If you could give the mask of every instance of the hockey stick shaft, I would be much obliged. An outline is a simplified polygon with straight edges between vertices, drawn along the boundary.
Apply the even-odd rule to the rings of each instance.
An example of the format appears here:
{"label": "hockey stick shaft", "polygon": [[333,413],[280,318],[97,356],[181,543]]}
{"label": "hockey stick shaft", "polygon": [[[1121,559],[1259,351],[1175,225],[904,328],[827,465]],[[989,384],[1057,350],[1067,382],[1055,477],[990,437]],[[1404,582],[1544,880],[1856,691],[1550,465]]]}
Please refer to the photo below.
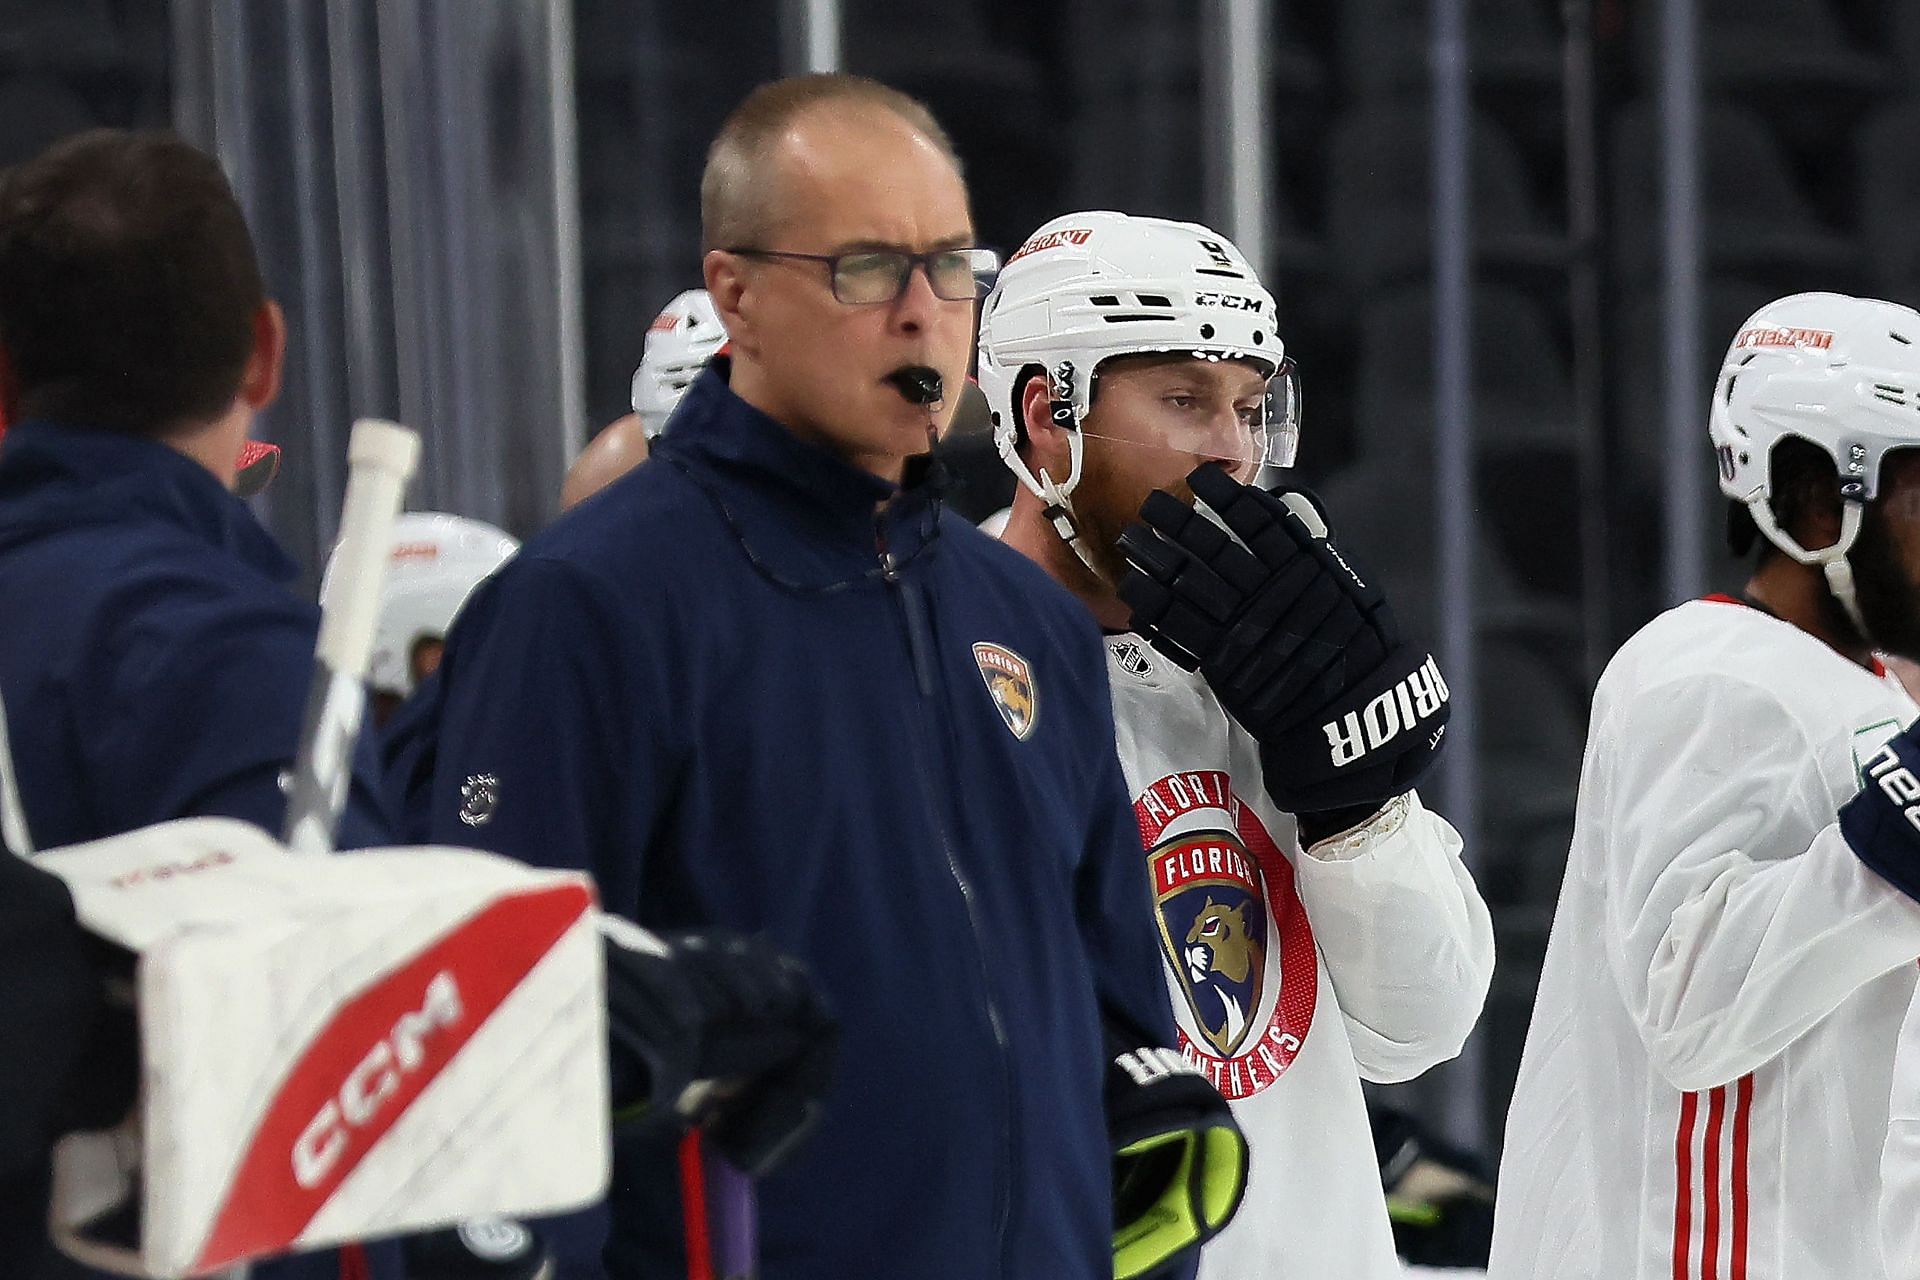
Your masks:
{"label": "hockey stick shaft", "polygon": [[362,418],[354,424],[349,443],[349,470],[333,570],[323,605],[312,681],[289,791],[284,841],[296,853],[329,853],[349,789],[355,743],[364,711],[366,677],[390,553],[389,542],[407,485],[417,465],[421,445],[417,434],[393,422]]}
{"label": "hockey stick shaft", "polygon": [[688,1280],[758,1280],[757,1211],[753,1181],[706,1146],[699,1128],[688,1131],[681,1139],[679,1158]]}

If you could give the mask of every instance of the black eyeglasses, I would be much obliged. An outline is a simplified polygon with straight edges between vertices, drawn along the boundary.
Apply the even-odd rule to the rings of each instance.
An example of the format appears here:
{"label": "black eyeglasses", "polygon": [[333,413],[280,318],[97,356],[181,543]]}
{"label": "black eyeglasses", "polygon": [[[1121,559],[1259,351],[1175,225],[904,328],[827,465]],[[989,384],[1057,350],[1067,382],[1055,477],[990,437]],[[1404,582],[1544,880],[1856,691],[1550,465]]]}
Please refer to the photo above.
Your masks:
{"label": "black eyeglasses", "polygon": [[837,301],[851,306],[894,302],[905,293],[916,265],[924,270],[935,297],[948,301],[977,300],[990,291],[1000,267],[999,255],[993,250],[976,247],[940,249],[918,254],[889,249],[862,250],[834,255],[813,254],[740,247],[726,251],[745,257],[803,260],[828,264],[832,292]]}

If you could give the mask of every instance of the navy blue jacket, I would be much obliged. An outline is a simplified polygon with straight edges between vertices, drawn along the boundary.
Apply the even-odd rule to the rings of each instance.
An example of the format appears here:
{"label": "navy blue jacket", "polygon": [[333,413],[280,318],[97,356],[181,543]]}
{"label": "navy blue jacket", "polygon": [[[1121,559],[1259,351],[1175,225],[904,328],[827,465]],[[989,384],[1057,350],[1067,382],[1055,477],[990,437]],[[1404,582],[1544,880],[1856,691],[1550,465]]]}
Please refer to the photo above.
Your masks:
{"label": "navy blue jacket", "polygon": [[[1111,1275],[1110,1152],[1102,1108],[1101,1006],[1173,1042],[1139,834],[1116,757],[1103,649],[1089,613],[1038,568],[912,489],[905,493],[805,442],[731,393],[722,360],[695,381],[648,462],[538,535],[464,607],[440,668],[444,700],[430,804],[433,837],[594,873],[607,906],[656,929],[714,923],[763,933],[810,964],[844,1026],[839,1072],[824,1121],[802,1152],[761,1187],[761,1249],[767,1280],[848,1280],[852,1277],[1101,1280]],[[680,1215],[665,1150],[620,1144],[605,1263],[617,1280],[676,1274]]]}
{"label": "navy blue jacket", "polygon": [[[295,754],[313,662],[319,611],[286,589],[298,569],[247,509],[202,466],[169,447],[121,434],[29,421],[9,431],[0,450],[0,683],[29,833],[40,849],[101,838],[179,817],[219,815],[251,821],[278,835],[286,806],[277,779]],[[342,848],[392,843],[371,735],[363,735],[339,842]],[[331,1254],[257,1268],[260,1279],[337,1274]],[[380,1272],[394,1265],[391,1245],[375,1251]]]}

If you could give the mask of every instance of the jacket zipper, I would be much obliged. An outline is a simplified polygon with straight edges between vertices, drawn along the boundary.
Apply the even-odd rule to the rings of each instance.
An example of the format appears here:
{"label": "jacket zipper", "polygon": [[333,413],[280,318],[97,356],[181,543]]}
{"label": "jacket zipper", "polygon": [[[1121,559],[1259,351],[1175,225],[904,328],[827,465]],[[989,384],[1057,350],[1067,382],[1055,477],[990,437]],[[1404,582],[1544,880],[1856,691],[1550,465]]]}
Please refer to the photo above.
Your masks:
{"label": "jacket zipper", "polygon": [[[1000,1059],[1003,1108],[1006,1115],[1003,1150],[1004,1170],[996,1188],[994,1234],[1000,1257],[1000,1274],[1010,1274],[1007,1255],[1012,1173],[1016,1153],[1013,1133],[1014,1107],[1009,1044],[1002,1016],[992,992],[985,945],[974,890],[959,864],[938,793],[932,781],[926,750],[931,734],[920,735],[921,749],[914,753],[923,800],[934,823],[950,875],[961,896],[974,950],[986,1015]],[[921,702],[923,727],[930,727],[924,717],[932,708],[936,695],[933,646],[920,591],[901,575],[899,563],[887,548],[883,529],[877,531],[876,540],[883,580],[895,591],[907,624],[908,646]]]}

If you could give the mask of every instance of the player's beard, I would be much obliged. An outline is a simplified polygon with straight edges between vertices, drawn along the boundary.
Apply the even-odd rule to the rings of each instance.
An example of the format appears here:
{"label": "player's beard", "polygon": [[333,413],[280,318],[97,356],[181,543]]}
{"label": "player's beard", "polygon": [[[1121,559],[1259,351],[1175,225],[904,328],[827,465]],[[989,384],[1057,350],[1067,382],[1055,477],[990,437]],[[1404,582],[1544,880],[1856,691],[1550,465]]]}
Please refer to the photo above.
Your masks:
{"label": "player's beard", "polygon": [[1898,542],[1889,528],[1885,514],[1877,505],[1868,507],[1859,536],[1848,558],[1854,572],[1857,602],[1871,644],[1880,651],[1920,662],[1920,587],[1905,567]]}
{"label": "player's beard", "polygon": [[[1127,526],[1140,520],[1140,509],[1155,486],[1113,465],[1118,449],[1134,448],[1130,445],[1112,446],[1098,438],[1088,439],[1082,477],[1073,494],[1075,521],[1081,536],[1081,545],[1107,587],[1115,590],[1127,571],[1127,565],[1116,544]],[[1183,502],[1191,503],[1194,497],[1184,478],[1161,487]]]}

